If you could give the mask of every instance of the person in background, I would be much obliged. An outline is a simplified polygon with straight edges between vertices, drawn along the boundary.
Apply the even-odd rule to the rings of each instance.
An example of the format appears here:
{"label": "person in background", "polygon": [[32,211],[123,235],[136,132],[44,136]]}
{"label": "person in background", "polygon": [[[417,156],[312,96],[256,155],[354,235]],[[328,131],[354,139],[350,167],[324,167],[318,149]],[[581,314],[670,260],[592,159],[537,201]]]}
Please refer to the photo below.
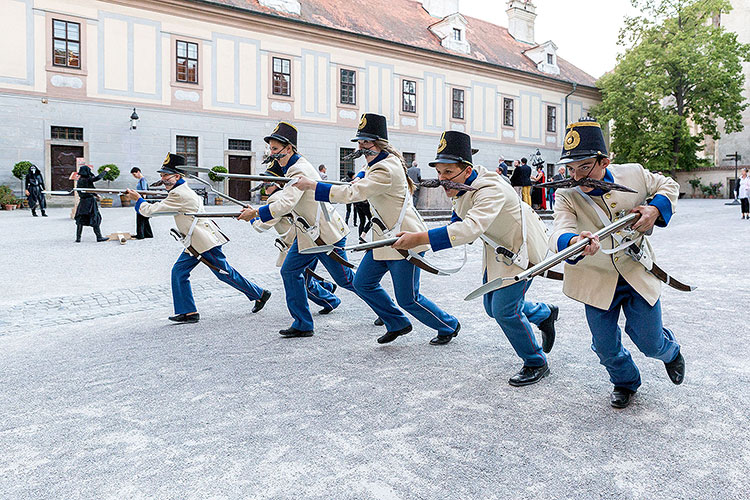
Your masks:
{"label": "person in background", "polygon": [[750,175],[748,175],[748,169],[744,168],[738,181],[737,188],[737,196],[741,202],[742,219],[750,219]]}
{"label": "person in background", "polygon": [[528,160],[524,157],[525,158],[521,158],[521,164],[518,168],[520,171],[520,176],[522,188],[522,200],[530,206],[532,205],[531,194],[532,181],[531,179],[532,169],[527,163]]}
{"label": "person in background", "polygon": [[419,183],[422,181],[420,167],[419,169],[417,161],[413,161],[411,165],[407,170],[407,175],[412,181],[415,187],[414,191],[412,195],[413,205],[416,209],[419,196],[420,192],[420,188]]}
{"label": "person in background", "polygon": [[326,171],[327,171],[326,166],[322,164],[318,166],[319,174],[322,180],[327,180],[328,178]]}
{"label": "person in background", "polygon": [[[136,210],[136,239],[153,238],[153,233],[150,224],[149,218],[143,216],[138,212]],[[133,177],[138,180],[136,187],[136,191],[147,191],[149,188],[147,180],[143,175],[139,167],[135,166],[129,171]]]}
{"label": "person in background", "polygon": [[[79,202],[74,217],[77,225],[76,242],[80,244],[83,226],[91,226],[98,242],[108,241],[108,238],[102,236],[100,226],[102,218],[98,208],[97,199],[97,195],[92,193],[85,193],[81,192],[79,195]],[[77,181],[76,187],[81,188],[95,188],[94,183],[102,178],[103,175],[110,170],[107,166],[100,175],[94,175],[89,165],[82,165],[77,172],[73,172],[70,177],[71,180]]]}
{"label": "person in background", "polygon": [[[560,181],[565,179],[565,170],[566,170],[565,166],[559,166],[557,173],[553,176],[552,181]],[[550,209],[554,209],[555,197],[556,188],[550,188],[549,191]]]}
{"label": "person in background", "polygon": [[[347,225],[349,224],[350,214],[354,213],[353,214],[353,223],[356,227],[357,223],[357,212],[354,208],[354,203],[346,203],[346,210],[345,221]],[[354,172],[350,170],[346,172],[346,181],[350,183],[354,180]]]}
{"label": "person in background", "polygon": [[[533,187],[532,192],[532,208],[537,209],[546,210],[546,189],[544,188]],[[536,172],[532,175],[531,179],[534,184],[541,184],[545,182],[544,166],[540,164],[536,168]]]}
{"label": "person in background", "polygon": [[508,173],[508,167],[509,167],[505,160],[504,156],[500,155],[498,159],[499,165],[498,163],[497,171],[501,176],[505,176],[507,179]]}
{"label": "person in background", "polygon": [[520,162],[516,159],[513,164],[514,169],[511,175],[510,180],[511,185],[514,189],[518,195],[521,200],[522,198],[522,190],[523,186],[522,179],[522,172],[520,168]]}
{"label": "person in background", "polygon": [[46,199],[43,192],[45,188],[44,181],[41,173],[37,167],[32,164],[25,178],[25,193],[28,198],[28,202],[32,212],[32,216],[37,217],[36,208],[38,204],[43,217],[47,217],[46,210]]}

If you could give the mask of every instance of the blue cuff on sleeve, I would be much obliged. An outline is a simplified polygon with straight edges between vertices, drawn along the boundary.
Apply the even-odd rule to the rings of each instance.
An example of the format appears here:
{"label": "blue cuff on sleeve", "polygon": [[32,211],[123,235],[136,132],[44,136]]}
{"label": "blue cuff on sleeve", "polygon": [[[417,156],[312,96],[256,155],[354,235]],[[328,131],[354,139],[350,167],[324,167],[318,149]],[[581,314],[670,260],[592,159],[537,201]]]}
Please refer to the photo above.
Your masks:
{"label": "blue cuff on sleeve", "polygon": [[332,185],[326,183],[318,182],[315,189],[315,200],[317,201],[330,202],[330,192]]}
{"label": "blue cuff on sleeve", "polygon": [[261,219],[259,217],[255,217],[253,218],[248,222],[252,225],[255,222]]}
{"label": "blue cuff on sleeve", "polygon": [[273,217],[270,210],[269,205],[263,205],[265,206],[261,206],[258,210],[258,213],[261,221],[263,222],[267,222],[273,219]]}
{"label": "blue cuff on sleeve", "polygon": [[135,211],[140,214],[139,209],[140,205],[145,202],[143,198],[138,198],[134,207]]}
{"label": "blue cuff on sleeve", "polygon": [[442,227],[435,228],[428,231],[428,236],[431,247],[433,251],[437,251],[453,247],[451,246],[447,225]]}
{"label": "blue cuff on sleeve", "polygon": [[[563,250],[570,245],[570,240],[578,235],[574,233],[563,233],[558,239],[557,246],[558,252]],[[580,256],[574,259],[566,259],[566,262],[573,265],[580,261],[585,256]]]}
{"label": "blue cuff on sleeve", "polygon": [[365,177],[365,173],[364,170],[360,170],[355,176],[357,178],[363,179]]}
{"label": "blue cuff on sleeve", "polygon": [[456,213],[454,210],[451,215],[451,218],[450,223],[461,222],[462,220]]}
{"label": "blue cuff on sleeve", "polygon": [[660,211],[660,218],[656,221],[655,225],[659,227],[663,227],[667,226],[672,215],[672,208],[670,200],[665,196],[658,193],[648,204],[655,207]]}

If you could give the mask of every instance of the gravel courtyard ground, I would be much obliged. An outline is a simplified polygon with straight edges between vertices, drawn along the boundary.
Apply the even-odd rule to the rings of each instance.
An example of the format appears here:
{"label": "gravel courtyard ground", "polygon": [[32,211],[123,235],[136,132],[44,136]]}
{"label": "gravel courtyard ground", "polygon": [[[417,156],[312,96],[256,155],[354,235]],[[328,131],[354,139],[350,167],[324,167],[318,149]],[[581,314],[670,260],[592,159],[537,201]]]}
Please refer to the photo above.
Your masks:
{"label": "gravel courtyard ground", "polygon": [[[28,210],[0,214],[0,259],[5,286],[0,305],[0,499],[134,498],[493,499],[716,499],[747,498],[750,481],[750,321],[750,221],[740,220],[739,207],[724,206],[724,200],[683,200],[668,230],[657,230],[652,239],[660,266],[699,289],[687,294],[664,288],[664,323],[675,331],[687,362],[686,382],[672,386],[661,362],[644,358],[626,338],[645,381],[632,406],[619,412],[609,406],[609,378],[592,351],[582,306],[562,296],[560,283],[537,279],[527,296],[561,306],[557,343],[549,357],[552,375],[534,386],[513,389],[506,381],[522,365],[495,322],[485,315],[481,301],[463,302],[463,297],[480,283],[479,247],[469,246],[469,263],[454,277],[422,276],[422,292],[461,320],[462,332],[450,345],[436,347],[426,344],[434,333],[415,322],[415,331],[384,347],[374,341],[384,331],[371,323],[375,315],[353,294],[341,290],[342,305],[327,317],[315,314],[316,332],[314,338],[280,339],[277,331],[290,325],[270,234],[258,234],[246,224],[228,219],[219,223],[232,240],[224,248],[230,263],[247,277],[274,292],[261,314],[250,314],[251,303],[199,266],[192,277],[201,323],[175,326],[166,319],[172,314],[169,274],[180,248],[167,234],[171,218],[153,218],[154,240],[96,243],[89,227],[81,244],[75,244],[70,209],[52,208],[48,218],[32,218]],[[103,209],[103,233],[134,230],[135,218],[131,208]],[[443,263],[463,255],[457,252],[427,257]]]}

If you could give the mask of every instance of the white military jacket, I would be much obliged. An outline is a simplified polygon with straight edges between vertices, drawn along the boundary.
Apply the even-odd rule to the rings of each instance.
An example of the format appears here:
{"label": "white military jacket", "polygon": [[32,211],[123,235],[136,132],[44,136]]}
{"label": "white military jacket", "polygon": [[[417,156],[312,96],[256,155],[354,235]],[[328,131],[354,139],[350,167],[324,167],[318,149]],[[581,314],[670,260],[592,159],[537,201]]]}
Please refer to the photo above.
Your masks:
{"label": "white military jacket", "polygon": [[[272,228],[280,235],[277,241],[280,241],[283,248],[279,248],[280,252],[276,262],[276,267],[281,267],[287,254],[289,249],[293,243],[296,235],[291,215],[285,215],[279,218],[273,219],[265,223],[258,219],[253,220],[252,224],[254,229],[259,232],[265,232]],[[269,196],[268,201],[270,203],[278,199],[282,192],[280,189]]]}
{"label": "white military jacket", "polygon": [[[625,253],[624,249],[610,255],[600,252],[592,256],[587,256],[573,264],[565,263],[563,292],[573,299],[603,310],[609,309],[614,297],[616,286],[620,275],[653,307],[661,294],[661,281],[647,271],[645,267]],[[677,182],[658,173],[650,172],[638,164],[611,165],[607,168],[614,182],[635,189],[637,193],[611,191],[601,196],[589,196],[611,221],[618,218],[637,206],[645,204],[658,195],[663,195],[652,202],[667,221],[674,210],[680,188]],[[548,244],[556,253],[561,236],[566,241],[583,231],[595,232],[605,226],[596,211],[577,189],[557,189],[554,211],[554,228]],[[601,248],[607,250],[617,247],[613,236],[601,240]],[[653,249],[644,235],[641,246],[654,259]]]}
{"label": "white military jacket", "polygon": [[[452,202],[454,213],[462,220],[429,231],[430,241],[433,251],[473,242],[483,236],[491,242],[482,239],[483,249],[483,272],[487,274],[488,281],[501,277],[511,277],[526,269],[496,253],[490,242],[499,245],[516,254],[521,250],[523,239],[522,213],[526,227],[526,246],[530,264],[537,264],[546,257],[548,237],[544,223],[528,204],[522,202],[513,188],[497,173],[477,165],[467,182],[475,189],[453,197]],[[514,281],[508,281],[503,287],[511,285]]]}
{"label": "white military jacket", "polygon": [[[364,178],[348,186],[319,183],[315,193],[316,199],[338,203],[352,203],[365,200],[369,201],[374,217],[379,216],[388,230],[392,230],[392,236],[385,236],[381,228],[376,223],[372,224],[372,240],[377,241],[392,237],[399,231],[421,232],[427,230],[425,223],[414,207],[408,191],[407,177],[400,160],[394,155],[382,153],[366,167]],[[373,249],[373,260],[399,260],[405,258],[391,246]],[[400,228],[396,227],[403,208],[405,210]],[[429,247],[425,245],[413,249],[417,252],[426,251]]]}
{"label": "white military jacket", "polygon": [[[311,227],[316,225],[316,219],[319,230],[319,235],[326,244],[334,244],[340,240],[349,233],[349,228],[345,224],[342,216],[327,203],[321,204],[315,200],[314,192],[308,191],[302,191],[287,184],[276,199],[259,209],[259,216],[264,223],[288,214],[295,218],[294,228],[299,250],[310,248],[317,245],[309,233],[305,232],[305,225],[298,220],[299,216]],[[304,158],[295,153],[292,157],[285,173],[287,177],[299,177],[303,176],[315,180],[320,180],[319,172]],[[330,215],[330,223],[326,218],[323,210],[327,210]]]}
{"label": "white military jacket", "polygon": [[[204,212],[203,199],[191,189],[183,179],[178,185],[171,189],[165,199],[154,203],[139,201],[136,207],[139,214],[146,217],[150,217],[161,212],[178,212],[182,213],[197,212]],[[215,247],[225,244],[229,240],[221,231],[216,223],[212,220],[199,218],[190,237],[190,244],[198,253],[203,253]],[[178,231],[184,236],[188,234],[195,218],[179,214],[174,216]]]}

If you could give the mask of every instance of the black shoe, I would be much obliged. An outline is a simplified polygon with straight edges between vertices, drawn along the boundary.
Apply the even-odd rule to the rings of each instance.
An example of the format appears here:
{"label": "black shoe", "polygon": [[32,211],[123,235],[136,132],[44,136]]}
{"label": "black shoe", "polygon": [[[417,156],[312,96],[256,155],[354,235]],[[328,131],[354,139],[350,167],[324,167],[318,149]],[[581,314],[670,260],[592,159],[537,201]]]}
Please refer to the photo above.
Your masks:
{"label": "black shoe", "polygon": [[328,314],[334,310],[334,308],[329,306],[326,306],[318,312],[322,315],[326,315]]}
{"label": "black shoe", "polygon": [[548,364],[537,367],[531,367],[525,366],[515,375],[509,379],[509,384],[516,387],[530,385],[536,383],[550,374],[550,370]]}
{"label": "black shoe", "polygon": [[290,329],[280,330],[279,334],[286,338],[303,337],[310,337],[314,335],[314,331],[310,330],[311,331],[305,331],[299,330],[293,327],[288,328]]}
{"label": "black shoe", "polygon": [[75,241],[76,243],[80,243],[81,241],[80,237],[79,239],[78,237]]}
{"label": "black shoe", "polygon": [[412,325],[407,325],[407,326],[399,330],[391,332],[386,333],[377,339],[377,343],[381,344],[387,343],[391,342],[400,336],[407,334],[412,331]]}
{"label": "black shoe", "polygon": [[635,392],[629,389],[623,387],[619,387],[615,386],[615,387],[611,394],[610,401],[611,406],[615,408],[623,408],[627,407],[630,403]]}
{"label": "black shoe", "polygon": [[47,215],[45,211],[43,209],[41,212],[42,217],[47,217]]}
{"label": "black shoe", "polygon": [[252,310],[253,313],[256,313],[263,309],[263,308],[271,296],[271,292],[267,290],[263,290],[262,294],[260,299],[255,301],[255,304]]}
{"label": "black shoe", "polygon": [[32,216],[36,217],[38,216],[35,209],[32,209]]}
{"label": "black shoe", "polygon": [[557,320],[559,313],[559,308],[554,305],[550,305],[550,315],[537,326],[542,333],[542,348],[544,353],[549,353],[554,345],[556,333],[555,330],[555,321]]}
{"label": "black shoe", "polygon": [[169,317],[168,319],[175,322],[180,323],[196,323],[199,321],[200,317],[199,313],[192,314],[181,314]]}
{"label": "black shoe", "polygon": [[453,338],[457,336],[459,332],[461,327],[460,323],[458,323],[456,328],[452,333],[445,335],[438,335],[429,341],[429,345],[444,345],[450,342]]}
{"label": "black shoe", "polygon": [[97,236],[96,241],[99,242],[109,241],[109,239],[104,237],[98,237]]}
{"label": "black shoe", "polygon": [[668,363],[665,363],[665,367],[669,377],[672,382],[677,385],[681,384],[683,382],[685,373],[685,361],[683,357],[679,351],[674,360]]}
{"label": "black shoe", "polygon": [[377,317],[373,324],[376,326],[384,326],[384,324],[383,320],[379,317]]}

